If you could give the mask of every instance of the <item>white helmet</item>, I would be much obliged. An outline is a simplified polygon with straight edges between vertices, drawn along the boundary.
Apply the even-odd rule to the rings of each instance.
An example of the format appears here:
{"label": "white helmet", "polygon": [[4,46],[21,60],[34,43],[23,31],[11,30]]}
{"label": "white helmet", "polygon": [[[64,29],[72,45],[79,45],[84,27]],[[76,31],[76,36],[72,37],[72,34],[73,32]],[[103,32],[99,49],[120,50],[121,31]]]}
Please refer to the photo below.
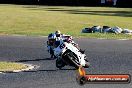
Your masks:
{"label": "white helmet", "polygon": [[61,34],[60,30],[58,30],[55,32],[56,36],[56,37],[60,37],[61,35]]}
{"label": "white helmet", "polygon": [[57,34],[61,34],[60,30],[58,30],[54,33]]}

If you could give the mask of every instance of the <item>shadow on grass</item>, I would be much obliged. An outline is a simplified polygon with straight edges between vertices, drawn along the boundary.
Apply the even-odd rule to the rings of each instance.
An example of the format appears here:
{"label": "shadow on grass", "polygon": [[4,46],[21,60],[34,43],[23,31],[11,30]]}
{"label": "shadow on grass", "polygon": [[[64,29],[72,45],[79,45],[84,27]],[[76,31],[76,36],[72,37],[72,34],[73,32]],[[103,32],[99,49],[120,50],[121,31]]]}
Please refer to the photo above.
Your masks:
{"label": "shadow on grass", "polygon": [[74,11],[69,13],[76,14],[84,14],[88,15],[86,14],[91,15],[96,15],[109,16],[117,16],[128,17],[132,17],[132,12],[130,11]]}
{"label": "shadow on grass", "polygon": [[95,15],[110,16],[117,16],[128,17],[132,17],[132,11],[131,10],[129,11],[125,11],[125,8],[124,11],[117,11],[119,10],[115,11],[102,11],[101,9],[99,10],[85,9],[87,10],[82,9],[84,10],[78,9],[73,9],[69,8],[68,10],[68,8],[60,7],[56,8],[58,7],[50,7],[52,8],[48,7],[50,8],[44,7],[39,7],[41,8],[37,7],[37,8],[32,7],[34,8],[26,7],[30,9],[28,10],[36,10],[51,11],[55,11],[64,12],[70,14],[78,14],[91,15]]}

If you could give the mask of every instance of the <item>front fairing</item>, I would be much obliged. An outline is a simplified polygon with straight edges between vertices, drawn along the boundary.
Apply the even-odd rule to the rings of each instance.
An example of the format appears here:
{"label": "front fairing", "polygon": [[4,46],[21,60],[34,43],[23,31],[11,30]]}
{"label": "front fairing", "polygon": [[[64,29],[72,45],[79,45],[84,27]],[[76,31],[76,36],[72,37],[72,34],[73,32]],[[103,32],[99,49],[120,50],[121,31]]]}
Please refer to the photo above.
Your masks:
{"label": "front fairing", "polygon": [[[81,53],[77,48],[70,43],[65,42],[61,43],[57,48],[54,48],[54,54],[56,57],[60,56],[68,49],[75,53],[77,55],[80,65],[85,66],[85,61],[86,55]],[[61,44],[65,44],[65,47],[64,48],[60,48]]]}
{"label": "front fairing", "polygon": [[86,62],[85,61],[86,55],[81,53],[78,49],[79,48],[77,48],[73,45],[70,43],[66,43],[67,49],[71,50],[73,52],[77,55],[80,65],[85,66]]}

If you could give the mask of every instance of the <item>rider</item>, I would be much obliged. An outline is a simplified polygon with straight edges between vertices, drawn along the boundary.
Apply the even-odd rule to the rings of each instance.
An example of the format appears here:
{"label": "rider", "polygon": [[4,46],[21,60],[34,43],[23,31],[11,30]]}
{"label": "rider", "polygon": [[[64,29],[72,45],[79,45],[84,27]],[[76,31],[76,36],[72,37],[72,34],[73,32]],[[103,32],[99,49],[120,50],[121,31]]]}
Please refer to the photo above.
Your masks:
{"label": "rider", "polygon": [[68,43],[71,43],[72,44],[80,50],[80,47],[79,49],[78,44],[76,44],[73,40],[72,36],[68,35],[62,34],[61,33],[59,30],[55,31],[55,33],[53,33],[49,34],[47,43],[48,51],[50,54],[52,59],[54,56],[54,51],[53,53],[54,45],[55,41],[60,41],[60,40],[64,41]]}
{"label": "rider", "polygon": [[48,36],[47,46],[48,50],[49,54],[50,53],[52,59],[54,56],[54,52],[53,51],[54,47],[54,43],[56,40],[56,35],[54,33],[50,33]]}

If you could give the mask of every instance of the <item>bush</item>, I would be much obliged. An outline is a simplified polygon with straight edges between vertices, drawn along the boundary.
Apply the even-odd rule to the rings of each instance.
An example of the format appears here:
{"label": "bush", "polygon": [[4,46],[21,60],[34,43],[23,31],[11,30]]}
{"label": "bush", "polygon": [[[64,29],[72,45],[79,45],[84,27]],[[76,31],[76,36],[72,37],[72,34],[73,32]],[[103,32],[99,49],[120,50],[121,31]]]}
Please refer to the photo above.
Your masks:
{"label": "bush", "polygon": [[117,7],[132,7],[132,0],[117,0]]}

